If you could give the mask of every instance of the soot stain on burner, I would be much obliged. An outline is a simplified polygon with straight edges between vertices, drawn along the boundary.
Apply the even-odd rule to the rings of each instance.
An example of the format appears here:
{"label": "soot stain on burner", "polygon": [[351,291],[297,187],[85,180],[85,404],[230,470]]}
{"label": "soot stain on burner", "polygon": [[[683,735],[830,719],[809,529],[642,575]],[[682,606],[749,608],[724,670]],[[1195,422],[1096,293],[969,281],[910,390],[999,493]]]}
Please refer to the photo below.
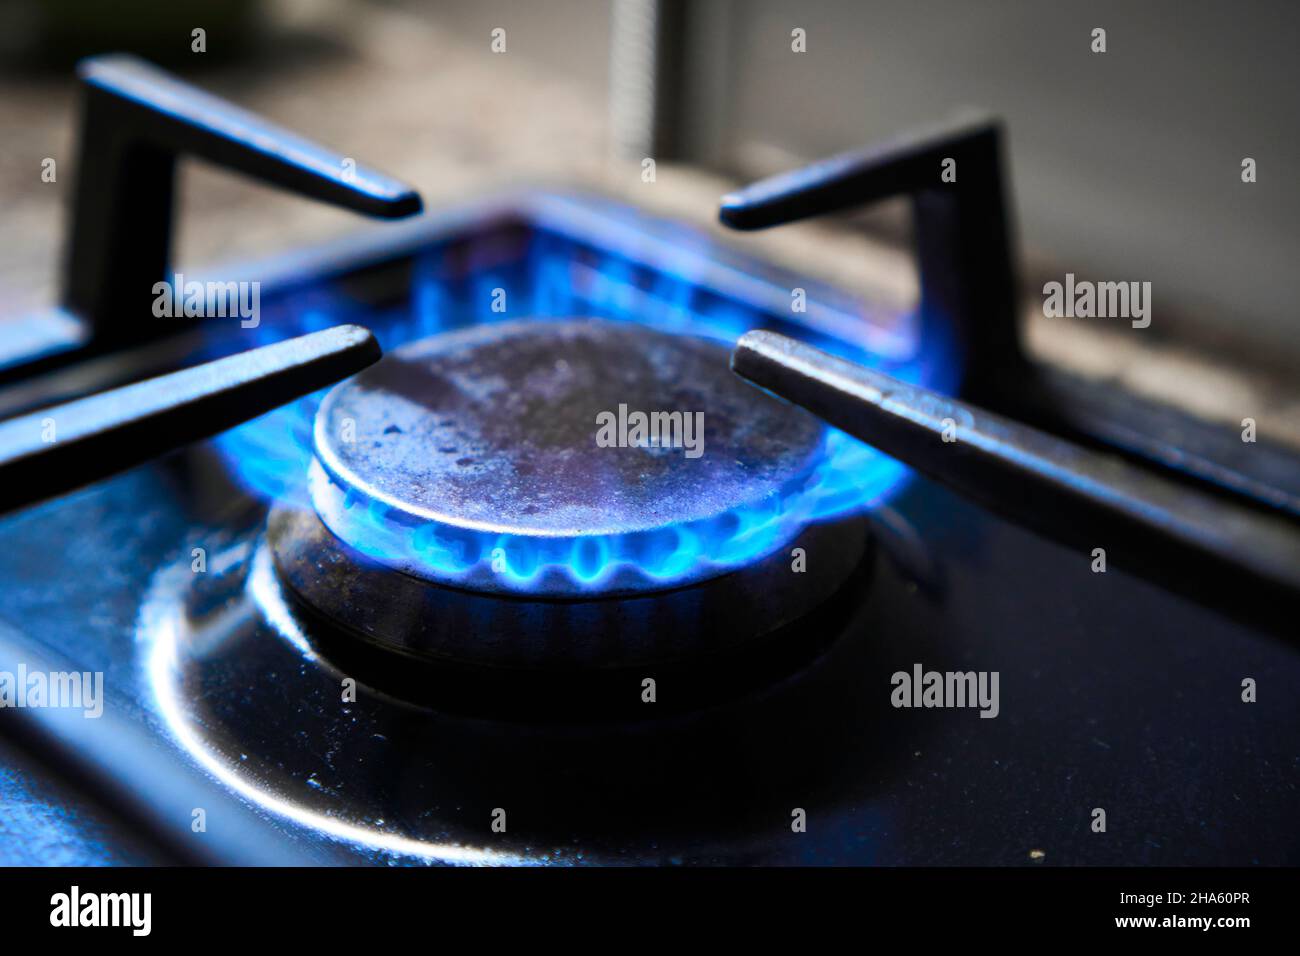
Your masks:
{"label": "soot stain on burner", "polygon": [[[742,383],[729,369],[729,351],[718,342],[601,320],[502,322],[406,344],[332,394],[321,411],[324,426],[317,439],[328,443],[326,458],[353,486],[450,525],[489,526],[524,534],[621,534],[710,517],[762,500],[805,479],[819,460],[826,430],[813,416]],[[681,447],[597,447],[598,413],[617,413],[621,404],[630,411],[703,413],[703,450],[698,458],[687,457]],[[337,440],[349,418],[355,425],[355,441]]]}

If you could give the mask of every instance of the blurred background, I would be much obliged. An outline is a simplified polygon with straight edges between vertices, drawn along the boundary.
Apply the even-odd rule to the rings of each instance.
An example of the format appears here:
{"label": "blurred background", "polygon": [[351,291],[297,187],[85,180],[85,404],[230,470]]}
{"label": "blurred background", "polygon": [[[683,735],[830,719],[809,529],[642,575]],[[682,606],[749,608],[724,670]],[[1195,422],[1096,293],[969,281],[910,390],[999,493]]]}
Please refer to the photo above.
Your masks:
{"label": "blurred background", "polygon": [[[1026,290],[1026,333],[1034,354],[1214,418],[1251,406],[1272,436],[1300,443],[1300,322],[1293,313],[1300,294],[1300,194],[1293,179],[1300,97],[1293,57],[1300,11],[1293,3],[1150,0],[1146,3],[916,0],[198,0],[186,1],[0,0],[0,315],[33,308],[53,300],[72,170],[76,57],[109,50],[131,50],[249,108],[419,186],[430,209],[507,187],[560,184],[605,192],[712,230],[718,196],[732,185],[975,108],[1005,118]],[[193,163],[184,176],[180,263],[256,255],[356,230],[353,216],[273,194]],[[906,206],[890,203],[869,213],[726,240],[799,270],[904,303],[915,296]],[[1122,322],[1043,320],[1041,285],[1070,271],[1086,279],[1152,282],[1153,322],[1140,334]],[[1243,184],[1240,165],[1247,156],[1257,163],[1257,182]],[[657,159],[656,182],[640,180],[645,156]],[[1106,30],[1106,52],[1092,52],[1094,28]],[[790,49],[794,29],[806,31],[806,53]],[[46,157],[58,163],[55,182],[40,178]]]}

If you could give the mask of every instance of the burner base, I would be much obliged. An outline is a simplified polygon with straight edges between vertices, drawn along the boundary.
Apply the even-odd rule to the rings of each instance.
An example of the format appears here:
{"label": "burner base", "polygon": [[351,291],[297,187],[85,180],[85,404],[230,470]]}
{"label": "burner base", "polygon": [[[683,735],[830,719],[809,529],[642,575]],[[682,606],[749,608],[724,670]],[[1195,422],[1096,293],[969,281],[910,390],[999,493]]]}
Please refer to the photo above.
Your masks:
{"label": "burner base", "polygon": [[[816,655],[826,645],[815,636],[836,631],[815,620],[822,613],[833,614],[834,597],[847,590],[860,597],[863,561],[869,540],[863,518],[810,526],[790,546],[738,572],[656,595],[592,600],[518,600],[447,588],[405,575],[367,559],[340,542],[309,512],[277,507],[270,516],[267,537],[279,578],[309,621],[313,643],[338,666],[375,687],[416,702],[462,709],[517,710],[531,714],[572,710],[645,716],[643,680],[655,680],[657,700],[693,706],[781,677]],[[793,571],[793,549],[802,549],[808,571]],[[784,632],[797,621],[798,638]]]}

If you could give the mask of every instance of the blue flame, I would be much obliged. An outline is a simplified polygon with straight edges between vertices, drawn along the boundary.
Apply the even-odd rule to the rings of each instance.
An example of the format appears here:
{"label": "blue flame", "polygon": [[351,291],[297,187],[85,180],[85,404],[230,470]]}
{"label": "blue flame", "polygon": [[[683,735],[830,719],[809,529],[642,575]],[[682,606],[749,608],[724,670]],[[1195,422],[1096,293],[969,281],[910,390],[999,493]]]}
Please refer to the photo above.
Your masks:
{"label": "blue flame", "polygon": [[[216,444],[242,485],[259,496],[318,511],[325,523],[357,552],[430,578],[459,584],[544,593],[669,587],[745,565],[787,544],[810,523],[871,507],[888,496],[909,474],[908,468],[837,430],[828,429],[822,460],[793,488],[723,516],[646,533],[553,539],[491,534],[430,524],[415,526],[398,522],[383,503],[341,487],[313,456],[312,425],[323,393],[317,393],[222,435]],[[697,234],[683,231],[675,256],[649,265],[565,235],[538,229],[512,243],[487,235],[475,245],[430,244],[414,257],[409,298],[383,310],[363,305],[339,288],[323,285],[264,304],[259,344],[349,321],[371,327],[386,350],[416,339],[482,322],[532,317],[540,319],[582,316],[643,323],[665,330],[732,342],[750,328],[775,328],[854,361],[882,369],[902,380],[944,388],[954,367],[944,342],[927,342],[904,360],[890,360],[868,350],[865,324],[861,340],[818,333],[785,317],[716,291],[697,281],[709,251]],[[491,303],[504,301],[504,311],[493,311]]]}
{"label": "blue flame", "polygon": [[810,523],[873,503],[904,474],[902,467],[836,430],[828,430],[823,454],[814,469],[795,484],[757,502],[711,517],[650,530],[613,534],[560,537],[531,536],[466,529],[432,521],[412,522],[409,516],[340,482],[315,459],[309,466],[310,499],[328,528],[363,554],[432,580],[473,588],[552,594],[649,590],[678,585],[741,567],[782,547]]}

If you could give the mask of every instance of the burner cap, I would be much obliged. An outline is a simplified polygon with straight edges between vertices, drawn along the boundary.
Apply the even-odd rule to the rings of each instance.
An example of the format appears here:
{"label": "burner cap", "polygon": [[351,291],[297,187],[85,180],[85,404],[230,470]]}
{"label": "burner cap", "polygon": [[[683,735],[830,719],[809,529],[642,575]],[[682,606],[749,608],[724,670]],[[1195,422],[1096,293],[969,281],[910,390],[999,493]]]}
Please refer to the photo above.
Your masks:
{"label": "burner cap", "polygon": [[756,390],[733,376],[723,344],[635,325],[598,320],[504,322],[441,335],[404,346],[328,395],[317,415],[311,485],[313,503],[324,524],[349,547],[425,580],[478,590],[547,596],[616,594],[676,587],[745,566],[792,539],[806,523],[793,504],[823,458],[825,430],[810,414]]}

